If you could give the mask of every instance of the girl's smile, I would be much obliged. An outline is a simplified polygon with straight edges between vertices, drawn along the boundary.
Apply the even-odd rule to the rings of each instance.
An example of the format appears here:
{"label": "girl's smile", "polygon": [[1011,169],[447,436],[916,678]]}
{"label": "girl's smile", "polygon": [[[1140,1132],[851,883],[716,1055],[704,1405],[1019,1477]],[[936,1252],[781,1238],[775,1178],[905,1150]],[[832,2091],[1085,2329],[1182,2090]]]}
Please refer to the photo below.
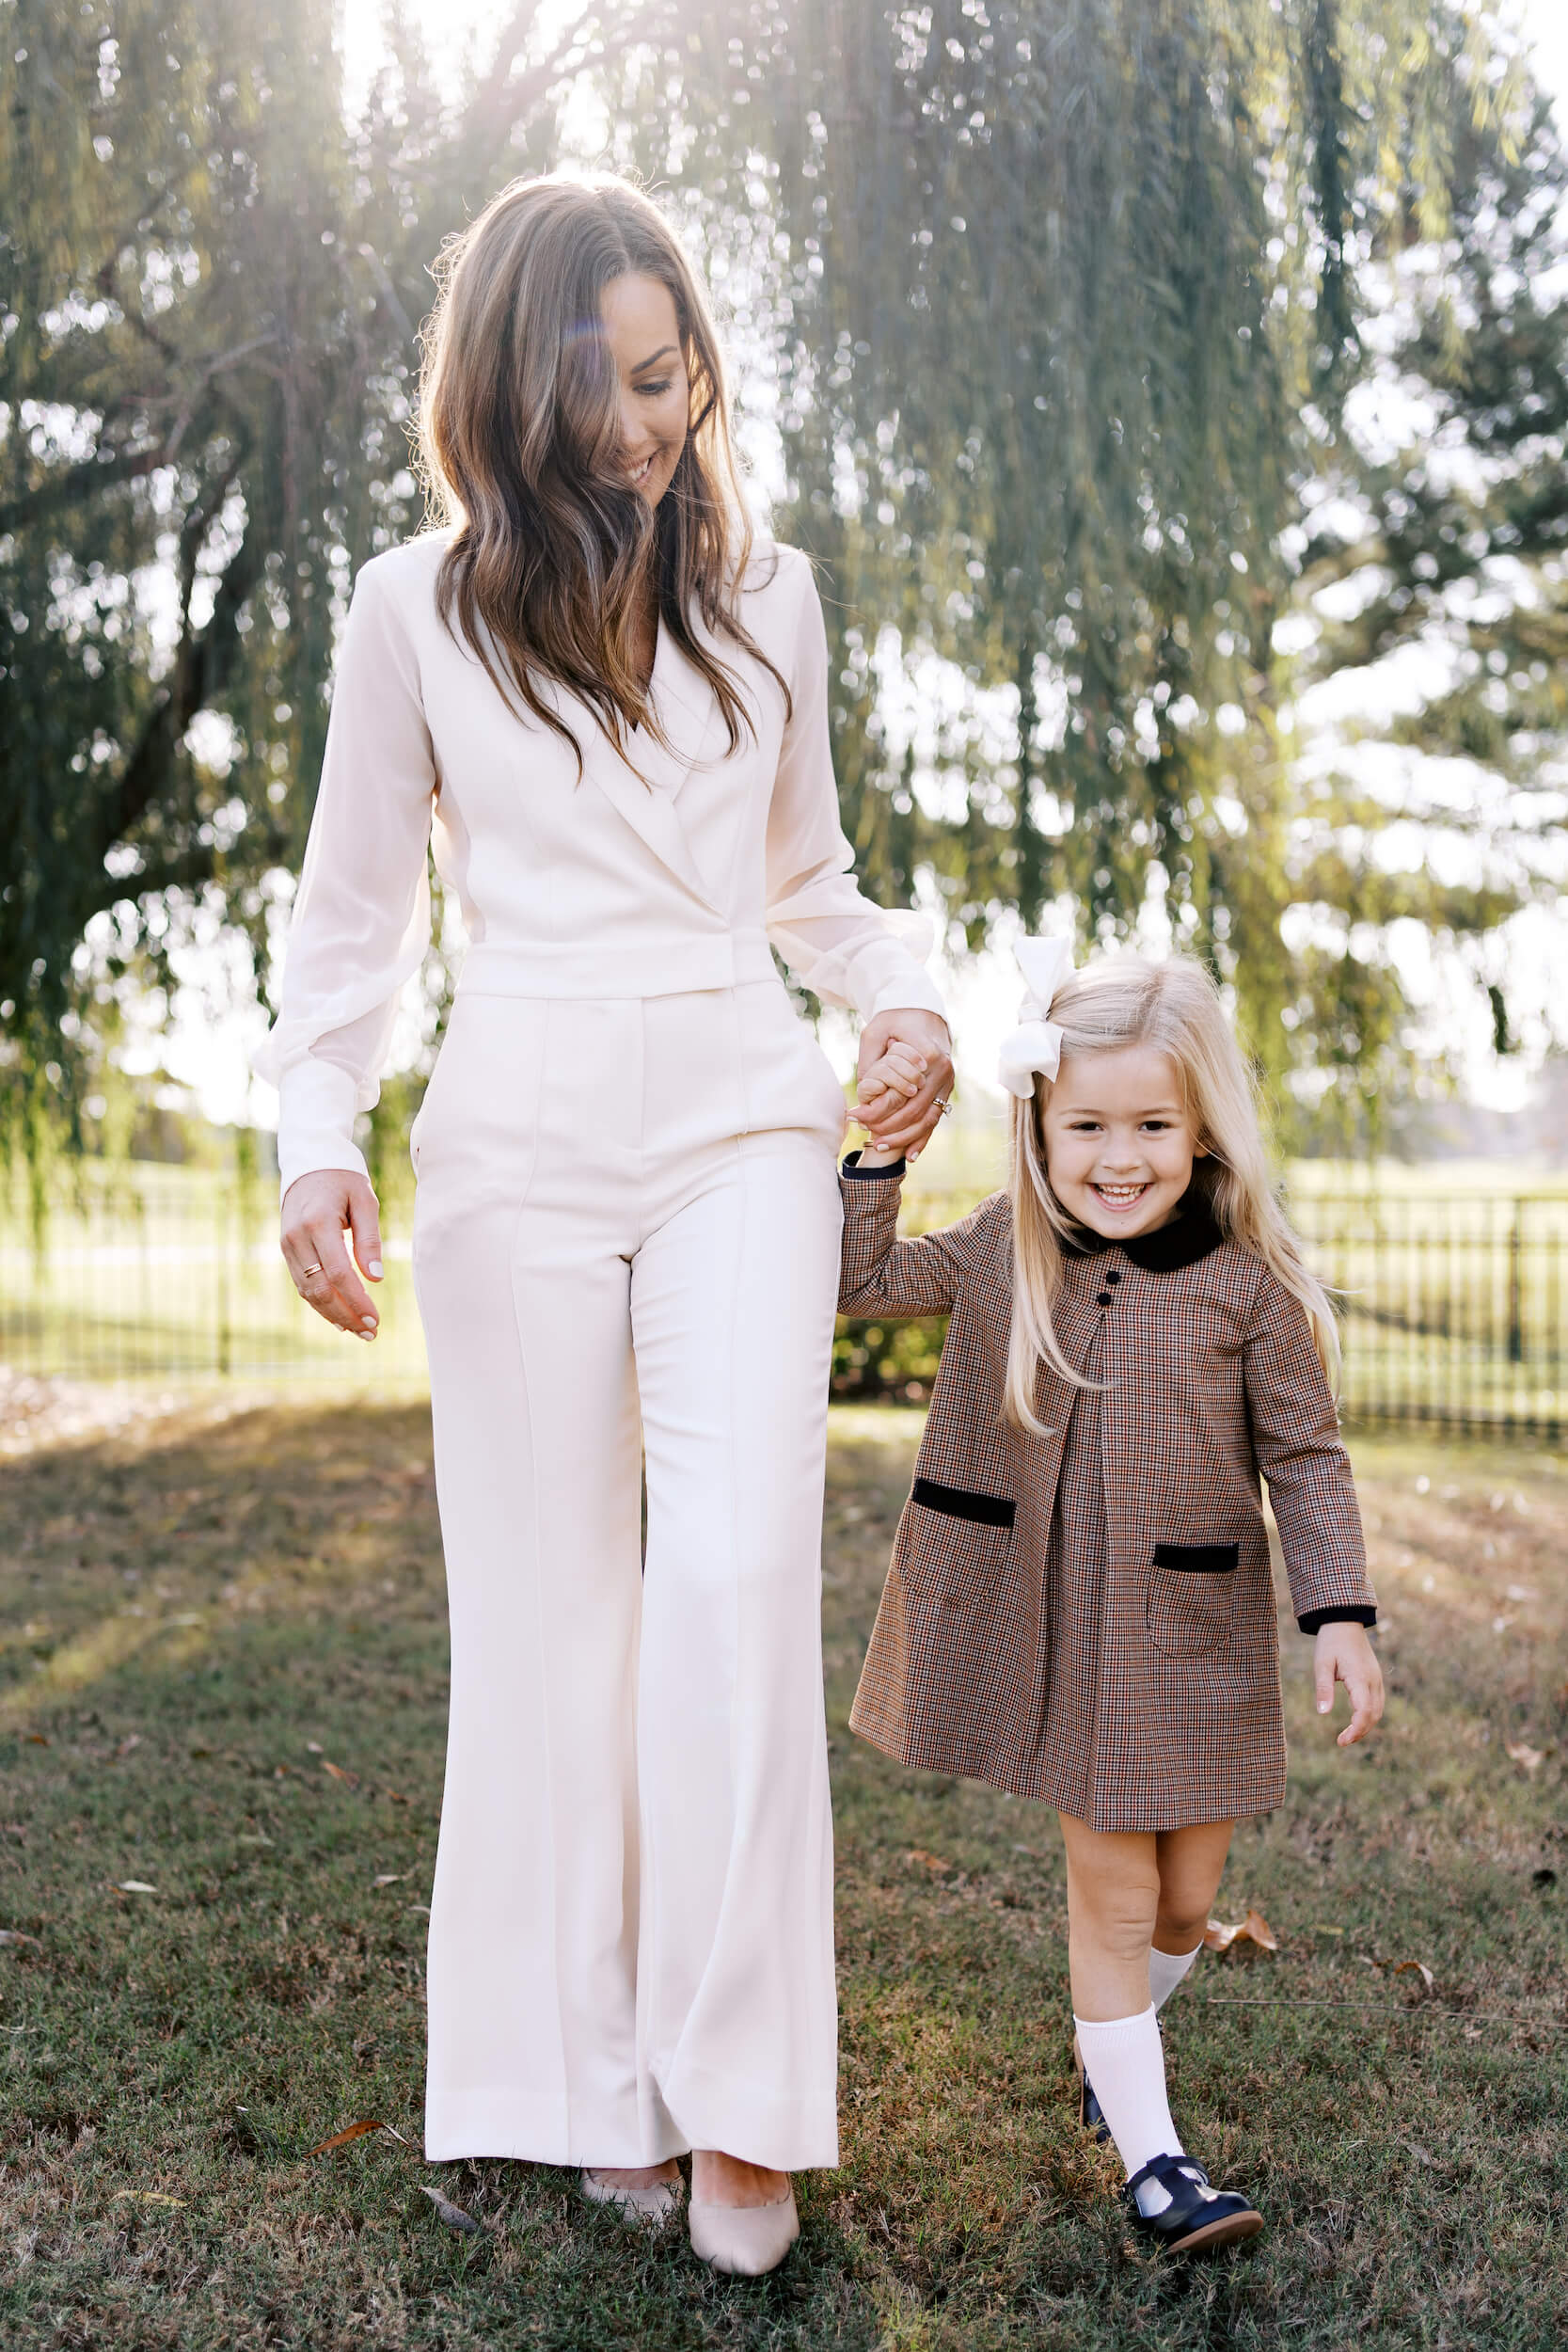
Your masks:
{"label": "girl's smile", "polygon": [[1194,1160],[1204,1155],[1172,1058],[1155,1047],[1132,1046],[1097,1053],[1066,1055],[1041,1116],[1047,1171],[1053,1192],[1068,1216],[1105,1238],[1118,1239],[1149,1232],[1171,1221],[1191,1181]]}

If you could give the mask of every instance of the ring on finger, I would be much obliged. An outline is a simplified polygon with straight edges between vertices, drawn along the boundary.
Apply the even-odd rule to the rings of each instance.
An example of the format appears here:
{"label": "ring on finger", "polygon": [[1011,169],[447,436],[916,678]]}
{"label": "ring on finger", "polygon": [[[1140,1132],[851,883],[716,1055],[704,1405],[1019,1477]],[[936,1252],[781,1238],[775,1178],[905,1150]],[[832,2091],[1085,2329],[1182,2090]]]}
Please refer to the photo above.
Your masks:
{"label": "ring on finger", "polygon": [[951,1098],[943,1098],[936,1104],[938,1116],[944,1118],[950,1114],[952,1106]]}
{"label": "ring on finger", "polygon": [[324,1270],[322,1263],[318,1262],[303,1269],[299,1279],[302,1282],[308,1280]]}

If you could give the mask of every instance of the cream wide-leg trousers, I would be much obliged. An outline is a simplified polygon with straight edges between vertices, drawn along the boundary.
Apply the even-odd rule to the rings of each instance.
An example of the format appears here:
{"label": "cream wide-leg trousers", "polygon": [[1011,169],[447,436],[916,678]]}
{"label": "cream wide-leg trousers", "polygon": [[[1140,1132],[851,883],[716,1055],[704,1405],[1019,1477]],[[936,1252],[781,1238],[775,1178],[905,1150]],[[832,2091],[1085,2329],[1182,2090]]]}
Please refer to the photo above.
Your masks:
{"label": "cream wide-leg trousers", "polygon": [[[415,1273],[428,1348],[452,1638],[449,1754],[430,1930],[426,2153],[634,2167],[701,2146],[786,2169],[836,2163],[836,2015],[832,1928],[832,1838],[820,1657],[819,1554],[828,1379],[841,1227],[835,1168],[844,1097],[815,1041],[775,979],[698,993],[602,1001],[460,992],[416,1131]],[[640,1526],[642,1456],[648,1502],[644,1565]]]}

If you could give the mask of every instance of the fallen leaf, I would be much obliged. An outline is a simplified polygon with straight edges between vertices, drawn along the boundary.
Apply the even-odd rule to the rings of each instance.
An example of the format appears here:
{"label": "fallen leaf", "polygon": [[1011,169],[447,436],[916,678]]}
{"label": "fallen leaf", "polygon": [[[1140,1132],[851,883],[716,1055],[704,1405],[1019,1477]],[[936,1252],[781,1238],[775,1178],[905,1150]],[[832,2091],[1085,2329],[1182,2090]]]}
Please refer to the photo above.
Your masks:
{"label": "fallen leaf", "polygon": [[1279,1950],[1278,1942],[1261,1914],[1250,1908],[1243,1921],[1228,1925],[1211,1919],[1205,1931],[1204,1947],[1217,1952],[1225,1952],[1241,1941],[1250,1942],[1259,1948],[1272,1952]]}
{"label": "fallen leaf", "polygon": [[1505,1752],[1510,1758],[1523,1767],[1528,1774],[1533,1775],[1546,1760],[1546,1752],[1535,1748],[1527,1742],[1504,1740]]}
{"label": "fallen leaf", "polygon": [[1343,1937],[1346,1931],[1342,1928],[1323,1923],[1311,1923],[1312,1931],[1336,1937]]}
{"label": "fallen leaf", "polygon": [[358,1787],[358,1775],[338,1765],[324,1756],[321,1760],[323,1770],[336,1780],[352,1788]]}
{"label": "fallen leaf", "polygon": [[155,1895],[159,1890],[149,1883],[132,1880],[121,1882],[109,1883],[113,1890],[130,1894]]}
{"label": "fallen leaf", "polygon": [[27,1743],[38,1744],[46,1747],[52,1743],[47,1736],[35,1732],[26,1735]]}
{"label": "fallen leaf", "polygon": [[313,1740],[306,1741],[306,1749],[308,1753],[319,1756],[325,1753],[321,1744]]}
{"label": "fallen leaf", "polygon": [[186,2201],[164,2193],[135,2189],[125,2189],[116,2193],[111,2201],[132,2200],[168,2207],[182,2208]]}
{"label": "fallen leaf", "polygon": [[407,1797],[395,1790],[388,1788],[384,1792],[391,1803],[406,1805],[410,1802]]}
{"label": "fallen leaf", "polygon": [[5,1929],[0,1931],[0,1947],[6,1947],[23,1945],[38,1945],[39,1939],[21,1931]]}
{"label": "fallen leaf", "polygon": [[261,1848],[272,1848],[275,1842],[266,1834],[255,1833],[253,1834],[240,1834],[236,1840],[239,1845]]}
{"label": "fallen leaf", "polygon": [[1392,1973],[1396,1977],[1402,1973],[1412,1972],[1418,1973],[1421,1979],[1424,1990],[1430,1993],[1434,1989],[1434,1975],[1427,1964],[1418,1960],[1407,1960],[1397,1964]]}
{"label": "fallen leaf", "polygon": [[1418,2143],[1406,2143],[1412,2156],[1422,2166],[1430,2168],[1434,2165],[1435,2160],[1429,2151]]}
{"label": "fallen leaf", "polygon": [[328,2137],[304,2153],[307,2157],[312,2157],[346,2145],[367,2136],[388,2128],[376,2119],[362,2119],[341,2132]]}
{"label": "fallen leaf", "polygon": [[407,1874],[398,1873],[382,1873],[373,1878],[372,1884],[378,1888],[396,1883],[403,1883]]}
{"label": "fallen leaf", "polygon": [[908,1859],[934,1873],[947,1870],[952,1867],[946,1859],[922,1849],[909,1850]]}
{"label": "fallen leaf", "polygon": [[187,1752],[191,1760],[202,1760],[210,1757],[214,1753],[211,1748],[198,1745],[192,1748]]}
{"label": "fallen leaf", "polygon": [[128,1756],[142,1743],[141,1735],[131,1733],[119,1743],[116,1752],[117,1757],[122,1759]]}
{"label": "fallen leaf", "polygon": [[485,2226],[462,2208],[453,2203],[438,2191],[425,2185],[420,2185],[421,2193],[430,2200],[439,2219],[450,2228],[467,2233],[483,2233]]}

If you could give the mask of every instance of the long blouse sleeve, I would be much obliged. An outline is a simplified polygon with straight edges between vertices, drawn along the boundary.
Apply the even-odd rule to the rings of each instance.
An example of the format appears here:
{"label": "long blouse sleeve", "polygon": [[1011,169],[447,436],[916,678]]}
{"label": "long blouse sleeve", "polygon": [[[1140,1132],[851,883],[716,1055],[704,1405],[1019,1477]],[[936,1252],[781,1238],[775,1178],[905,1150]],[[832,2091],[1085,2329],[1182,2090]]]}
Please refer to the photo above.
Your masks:
{"label": "long blouse sleeve", "polygon": [[853,878],[854,853],[842,830],[831,751],[827,640],[821,608],[808,562],[797,552],[779,551],[800,573],[795,644],[789,677],[793,707],[784,734],[767,834],[767,928],[770,941],[799,980],[826,1003],[853,1006],[864,1018],[893,1009],[924,1009],[945,1020],[943,1001],[921,964],[931,942],[931,926],[923,916],[889,914],[863,896]]}
{"label": "long blouse sleeve", "polygon": [[319,1169],[367,1170],[352,1135],[356,1115],[374,1106],[402,989],[421,961],[431,933],[427,862],[436,780],[435,754],[422,706],[416,653],[373,562],[356,580],[341,646],[321,783],[288,942],[279,1016],[253,1062],[257,1073],[280,1092],[277,1151],[282,1191],[301,1174]]}

